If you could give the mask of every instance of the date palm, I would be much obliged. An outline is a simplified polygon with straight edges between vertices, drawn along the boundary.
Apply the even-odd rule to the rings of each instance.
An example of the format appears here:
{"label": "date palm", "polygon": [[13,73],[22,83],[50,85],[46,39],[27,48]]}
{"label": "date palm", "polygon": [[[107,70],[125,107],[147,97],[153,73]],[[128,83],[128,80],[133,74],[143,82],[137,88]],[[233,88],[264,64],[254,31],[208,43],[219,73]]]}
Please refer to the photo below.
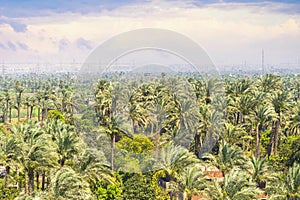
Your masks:
{"label": "date palm", "polygon": [[156,163],[155,167],[158,171],[163,170],[171,180],[175,180],[180,177],[179,176],[180,172],[184,169],[196,163],[197,160],[195,155],[190,152],[185,148],[180,146],[175,146],[171,144],[169,144],[169,145],[163,148],[162,149],[160,153],[158,161]]}
{"label": "date palm", "polygon": [[73,200],[88,200],[95,199],[94,195],[93,194],[90,189],[88,182],[79,174],[75,172],[72,168],[68,167],[63,167],[56,172],[52,180],[50,187],[50,199],[53,200],[57,199],[58,200],[68,199]]}
{"label": "date palm", "polygon": [[262,91],[264,93],[270,93],[275,91],[281,88],[282,86],[282,80],[280,76],[272,74],[266,74],[266,75],[259,78],[257,82],[257,85],[260,91]]}
{"label": "date palm", "polygon": [[5,186],[5,187],[9,187],[8,186],[10,175],[10,170],[12,165],[17,165],[16,159],[17,161],[17,155],[21,150],[21,149],[18,142],[14,137],[13,135],[7,132],[3,126],[0,126],[0,155],[1,161],[0,159],[0,164],[6,167]]}
{"label": "date palm", "polygon": [[242,150],[237,147],[235,147],[226,142],[222,142],[219,147],[218,154],[216,155],[211,154],[213,153],[208,153],[203,156],[204,159],[207,159],[210,164],[216,167],[220,170],[222,171],[223,176],[229,172],[229,171],[235,167],[242,168],[246,167],[246,159],[242,151]]}
{"label": "date palm", "polygon": [[56,146],[57,153],[59,157],[59,163],[62,168],[64,166],[66,161],[71,160],[80,153],[83,147],[83,142],[79,136],[78,136],[73,127],[59,120],[47,120],[46,123],[45,127],[45,131],[52,137],[52,139]]}
{"label": "date palm", "polygon": [[18,147],[21,149],[16,156],[18,161],[21,165],[25,172],[25,182],[28,175],[28,191],[30,195],[34,190],[34,172],[40,168],[44,168],[46,167],[50,169],[57,165],[58,155],[57,157],[55,146],[52,141],[50,135],[44,133],[40,125],[36,123],[31,122],[24,124],[18,124],[12,127],[11,131],[14,138],[18,143]]}
{"label": "date palm", "polygon": [[24,92],[24,88],[21,86],[21,82],[20,81],[16,81],[15,84],[16,100],[17,113],[18,121],[20,121],[21,104],[22,102],[22,93]]}
{"label": "date palm", "polygon": [[258,158],[252,157],[249,163],[249,167],[248,172],[250,173],[252,181],[254,181],[257,185],[259,187],[262,189],[267,181],[271,181],[274,177],[272,172],[267,163],[265,158],[259,157]]}
{"label": "date palm", "polygon": [[8,89],[4,89],[3,100],[5,100],[5,108],[4,106],[5,110],[5,117],[4,121],[6,122],[8,121],[9,105],[10,105],[9,102],[10,102],[12,97],[11,96],[10,91]]}
{"label": "date palm", "polygon": [[94,94],[95,96],[95,109],[100,127],[102,133],[104,133],[109,137],[111,144],[111,170],[114,170],[114,153],[116,138],[116,136],[121,135],[127,135],[129,136],[130,134],[127,129],[127,126],[123,127],[121,126],[125,124],[123,117],[119,115],[114,116],[113,103],[114,99],[113,98],[113,88],[110,82],[108,82],[105,80],[100,80],[97,85],[96,90]]}
{"label": "date palm", "polygon": [[275,156],[277,153],[279,136],[282,125],[282,123],[284,123],[286,115],[287,116],[289,116],[287,112],[291,107],[291,100],[290,102],[291,97],[289,93],[285,91],[281,91],[283,92],[274,92],[271,96],[271,103],[273,107],[275,112],[277,115],[276,119],[273,124],[273,129],[270,140],[270,150],[268,153],[269,155],[273,153]]}
{"label": "date palm", "polygon": [[258,105],[255,109],[251,114],[251,117],[253,121],[254,125],[254,126],[256,129],[256,138],[255,155],[256,159],[260,154],[261,142],[262,132],[265,131],[268,127],[277,117],[275,112],[274,109],[267,104],[268,105]]}
{"label": "date palm", "polygon": [[187,200],[191,200],[193,195],[201,194],[200,193],[200,192],[204,187],[204,175],[200,167],[196,166],[191,166],[193,167],[190,167],[183,169],[179,176],[178,181],[177,179],[178,183],[179,191],[180,191],[187,196]]}
{"label": "date palm", "polygon": [[74,168],[76,172],[80,174],[83,179],[87,181],[91,186],[96,187],[97,183],[100,181],[104,181],[109,183],[113,183],[114,181],[113,175],[110,169],[110,166],[108,161],[107,163],[104,153],[98,150],[93,149],[89,148],[85,148],[74,161]]}
{"label": "date palm", "polygon": [[286,178],[285,185],[286,183],[287,192],[287,196],[288,200],[298,200],[300,197],[300,165],[296,163],[294,163],[294,165],[290,168],[289,169]]}
{"label": "date palm", "polygon": [[238,200],[243,199],[248,200],[257,199],[258,195],[262,193],[262,191],[257,188],[256,187],[256,183],[252,182],[249,177],[246,173],[239,170],[231,169],[224,177],[223,181],[220,183],[215,180],[213,180],[213,182],[208,184],[207,188],[205,190],[206,195],[211,199],[214,200],[218,200],[222,199],[223,200],[227,199],[234,200]]}

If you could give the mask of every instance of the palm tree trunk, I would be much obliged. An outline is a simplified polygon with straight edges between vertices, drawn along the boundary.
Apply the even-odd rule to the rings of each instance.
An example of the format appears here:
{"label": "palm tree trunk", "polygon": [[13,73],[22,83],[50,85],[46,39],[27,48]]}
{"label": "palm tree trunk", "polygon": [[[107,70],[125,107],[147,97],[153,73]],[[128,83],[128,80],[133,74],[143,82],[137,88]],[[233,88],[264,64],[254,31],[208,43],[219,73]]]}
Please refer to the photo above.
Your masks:
{"label": "palm tree trunk", "polygon": [[47,117],[48,113],[48,108],[45,108],[45,114],[44,119]]}
{"label": "palm tree trunk", "polygon": [[275,123],[274,139],[274,155],[277,155],[278,143],[279,133],[280,123],[280,119],[278,119]]}
{"label": "palm tree trunk", "polygon": [[28,184],[28,191],[30,195],[33,193],[34,189],[34,173],[33,169],[29,169],[28,172],[28,179],[29,177]]}
{"label": "palm tree trunk", "polygon": [[270,136],[270,141],[267,147],[267,153],[268,157],[273,153],[274,149],[274,138],[275,132],[274,134],[275,130],[275,127],[274,129],[275,125],[275,121],[272,125],[272,130]]}
{"label": "palm tree trunk", "polygon": [[42,188],[41,188],[43,192],[45,189],[45,173],[43,170],[42,177]]}
{"label": "palm tree trunk", "polygon": [[9,183],[10,173],[10,166],[6,166],[6,170],[5,183],[5,188],[7,188]]}
{"label": "palm tree trunk", "polygon": [[25,194],[28,194],[28,178],[26,174],[26,172],[25,170],[24,177],[25,190]]}
{"label": "palm tree trunk", "polygon": [[6,107],[5,118],[5,122],[7,122],[8,118],[9,107],[9,103],[10,102],[6,101]]}
{"label": "palm tree trunk", "polygon": [[30,110],[29,119],[32,119],[33,110],[33,106],[30,106]]}
{"label": "palm tree trunk", "polygon": [[[17,177],[19,177],[19,168],[17,164],[15,167]],[[17,189],[21,188],[20,187],[20,181],[17,181]]]}
{"label": "palm tree trunk", "polygon": [[115,142],[115,138],[116,138],[115,134],[113,134],[111,152],[111,169],[114,170],[114,156]]}
{"label": "palm tree trunk", "polygon": [[29,117],[29,106],[27,104],[26,109],[26,120],[28,123]]}
{"label": "palm tree trunk", "polygon": [[37,192],[39,189],[39,174],[40,173],[36,172],[36,186]]}
{"label": "palm tree trunk", "polygon": [[155,146],[156,146],[155,149],[156,147],[155,152],[156,150],[155,155],[155,160],[158,161],[160,155],[159,154],[159,144],[160,138],[160,134],[158,131],[157,135],[158,133],[157,140]]}
{"label": "palm tree trunk", "polygon": [[115,138],[116,138],[114,133],[112,133],[111,148],[111,169],[113,172],[114,168],[114,154],[115,142]]}
{"label": "palm tree trunk", "polygon": [[59,163],[61,166],[62,167],[63,167],[65,163],[65,159],[63,157],[59,162]]}
{"label": "palm tree trunk", "polygon": [[50,179],[50,173],[48,173],[47,178],[47,187],[49,188],[51,180]]}
{"label": "palm tree trunk", "polygon": [[258,123],[256,127],[256,144],[255,153],[255,157],[258,158],[260,151],[260,130],[259,129],[260,123]]}
{"label": "palm tree trunk", "polygon": [[41,110],[39,106],[38,109],[38,121],[40,121]]}
{"label": "palm tree trunk", "polygon": [[9,115],[9,123],[11,123],[12,117],[12,108],[10,106],[9,111],[10,114]]}
{"label": "palm tree trunk", "polygon": [[17,103],[17,113],[18,123],[20,120],[20,103]]}

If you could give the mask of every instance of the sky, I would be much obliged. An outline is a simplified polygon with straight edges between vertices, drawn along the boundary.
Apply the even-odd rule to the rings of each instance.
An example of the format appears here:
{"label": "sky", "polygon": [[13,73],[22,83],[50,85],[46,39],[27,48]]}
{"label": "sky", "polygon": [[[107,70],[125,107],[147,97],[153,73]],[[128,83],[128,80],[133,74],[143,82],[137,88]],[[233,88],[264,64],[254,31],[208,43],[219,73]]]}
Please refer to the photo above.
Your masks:
{"label": "sky", "polygon": [[7,63],[82,63],[93,50],[103,42],[114,36],[124,32],[141,28],[158,28],[172,30],[187,36],[199,44],[205,50],[216,65],[260,65],[262,50],[264,48],[266,65],[272,66],[291,65],[300,67],[300,0],[277,1],[245,0],[187,0],[183,1],[167,0],[65,0],[42,1],[38,0],[0,0],[0,61]]}

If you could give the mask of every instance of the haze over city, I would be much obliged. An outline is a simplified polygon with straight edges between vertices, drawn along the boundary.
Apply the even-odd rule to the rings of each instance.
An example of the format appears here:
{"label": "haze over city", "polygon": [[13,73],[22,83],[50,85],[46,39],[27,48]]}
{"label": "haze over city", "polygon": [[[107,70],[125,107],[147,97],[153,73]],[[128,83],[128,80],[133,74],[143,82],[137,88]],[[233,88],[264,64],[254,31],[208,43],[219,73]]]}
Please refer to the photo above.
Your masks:
{"label": "haze over city", "polygon": [[141,28],[159,28],[171,30],[186,35],[203,47],[216,65],[221,67],[228,66],[238,66],[242,68],[261,67],[262,59],[262,48],[264,52],[264,62],[267,67],[300,68],[300,1],[257,1],[238,0],[218,1],[214,0],[204,1],[164,1],[160,0],[146,1],[118,0],[108,1],[87,1],[83,0],[77,1],[21,1],[16,0],[8,1],[0,0],[0,61],[7,66],[13,65],[18,67],[27,66],[49,66],[54,65],[59,66],[71,64],[75,65],[83,63],[87,56],[100,44],[115,35],[128,31]]}

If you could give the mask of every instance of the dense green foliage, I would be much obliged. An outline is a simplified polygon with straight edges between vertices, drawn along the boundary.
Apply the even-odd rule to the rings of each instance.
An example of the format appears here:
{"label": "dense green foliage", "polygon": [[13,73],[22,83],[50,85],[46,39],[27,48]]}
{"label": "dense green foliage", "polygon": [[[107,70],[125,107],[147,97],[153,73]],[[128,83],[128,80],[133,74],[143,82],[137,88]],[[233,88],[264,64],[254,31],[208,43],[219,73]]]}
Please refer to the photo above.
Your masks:
{"label": "dense green foliage", "polygon": [[0,199],[28,199],[38,197],[42,199],[189,199],[196,195],[213,199],[255,199],[261,196],[267,196],[271,199],[300,200],[300,76],[288,75],[280,76],[271,74],[248,77],[223,75],[222,79],[191,74],[171,75],[138,78],[129,76],[125,78],[119,74],[108,74],[105,79],[98,80],[98,76],[76,77],[71,74],[45,76],[27,75],[12,77],[0,77],[0,166],[4,166],[0,182]]}

